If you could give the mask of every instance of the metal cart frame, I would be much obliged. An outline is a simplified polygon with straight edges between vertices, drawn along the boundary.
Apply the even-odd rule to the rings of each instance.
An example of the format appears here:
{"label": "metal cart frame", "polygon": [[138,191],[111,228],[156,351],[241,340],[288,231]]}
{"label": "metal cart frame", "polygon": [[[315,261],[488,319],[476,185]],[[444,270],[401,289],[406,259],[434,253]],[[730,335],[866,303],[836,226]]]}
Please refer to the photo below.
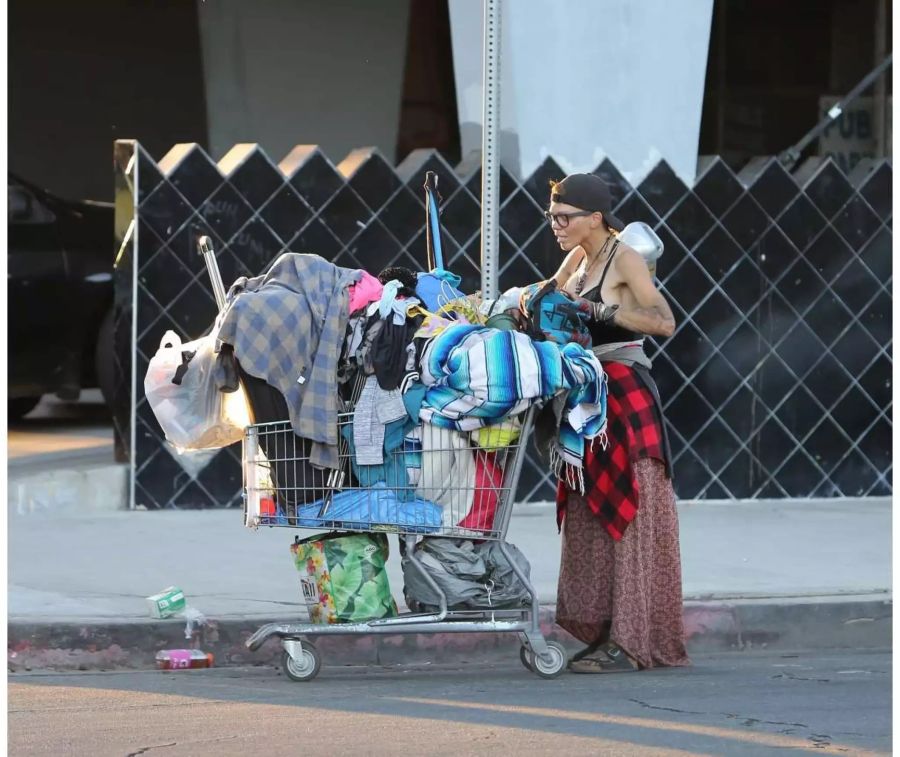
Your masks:
{"label": "metal cart frame", "polygon": [[[518,446],[510,452],[494,520],[490,529],[474,533],[466,529],[441,527],[436,537],[465,538],[497,541],[500,550],[530,597],[530,606],[513,609],[449,609],[446,596],[422,564],[416,544],[422,535],[420,526],[345,527],[339,522],[328,521],[319,526],[303,526],[295,515],[279,525],[320,531],[337,528],[348,533],[396,533],[405,543],[405,554],[411,566],[440,600],[436,612],[420,613],[407,612],[395,617],[329,625],[309,623],[272,623],[262,626],[245,642],[250,651],[256,651],[272,636],[279,638],[283,648],[282,665],[287,676],[296,681],[310,680],[317,675],[321,662],[319,653],[310,639],[322,636],[372,634],[491,633],[517,633],[521,642],[520,659],[528,669],[545,678],[554,678],[564,671],[567,661],[565,649],[557,642],[545,640],[541,631],[538,595],[531,582],[511,553],[505,537],[509,525],[515,493],[524,460],[524,450],[532,425],[533,411],[527,411]],[[243,452],[245,483],[245,525],[252,528],[261,525],[277,525],[259,511],[260,490],[255,480],[259,457],[259,433],[264,426],[247,428]]]}

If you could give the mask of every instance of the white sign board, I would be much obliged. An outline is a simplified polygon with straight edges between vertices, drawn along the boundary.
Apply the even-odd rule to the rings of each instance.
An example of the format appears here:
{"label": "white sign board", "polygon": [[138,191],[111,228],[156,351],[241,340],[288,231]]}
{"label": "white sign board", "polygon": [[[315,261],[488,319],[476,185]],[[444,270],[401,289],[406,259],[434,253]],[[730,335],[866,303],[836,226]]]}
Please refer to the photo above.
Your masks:
{"label": "white sign board", "polygon": [[[848,105],[838,118],[826,129],[819,139],[819,155],[832,157],[837,164],[845,173],[849,173],[861,159],[876,157],[876,148],[874,112],[874,99],[870,97],[860,97]],[[891,116],[892,98],[887,96],[886,103],[885,147],[887,156],[891,155],[892,142],[891,137],[892,120]],[[830,109],[840,101],[840,97],[830,96],[822,96],[819,101],[820,118],[824,118]]]}

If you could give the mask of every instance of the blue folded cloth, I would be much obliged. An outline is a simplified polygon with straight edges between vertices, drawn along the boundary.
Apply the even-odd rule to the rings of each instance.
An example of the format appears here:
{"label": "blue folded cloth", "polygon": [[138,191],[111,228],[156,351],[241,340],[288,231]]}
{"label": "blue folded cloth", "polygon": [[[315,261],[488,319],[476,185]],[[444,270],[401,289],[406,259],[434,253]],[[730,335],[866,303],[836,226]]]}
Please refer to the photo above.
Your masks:
{"label": "blue folded cloth", "polygon": [[429,273],[419,273],[415,289],[417,297],[421,300],[429,311],[435,312],[443,306],[454,300],[466,296],[457,288],[461,282],[460,277],[442,269],[436,269]]}
{"label": "blue folded cloth", "polygon": [[384,462],[380,464],[368,465],[358,465],[352,424],[345,425],[341,432],[348,445],[353,473],[361,486],[370,487],[378,483],[384,483],[394,490],[399,499],[408,500],[412,498],[414,489],[408,480],[406,456],[396,452],[404,443],[405,436],[414,427],[407,417],[385,425]]}
{"label": "blue folded cloth", "polygon": [[380,481],[369,488],[348,490],[335,494],[327,511],[320,517],[319,513],[325,500],[301,506],[297,512],[297,526],[313,528],[325,526],[367,531],[370,526],[394,526],[421,533],[435,532],[442,524],[442,508],[435,503],[417,498],[406,501],[399,499],[394,491]]}

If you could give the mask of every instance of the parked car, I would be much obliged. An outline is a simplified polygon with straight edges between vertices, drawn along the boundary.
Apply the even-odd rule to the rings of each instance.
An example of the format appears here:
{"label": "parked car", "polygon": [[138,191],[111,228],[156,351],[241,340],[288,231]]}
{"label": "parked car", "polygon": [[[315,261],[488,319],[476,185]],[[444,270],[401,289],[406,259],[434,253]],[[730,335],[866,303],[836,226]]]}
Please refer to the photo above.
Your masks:
{"label": "parked car", "polygon": [[114,216],[113,203],[64,200],[10,173],[8,182],[8,419],[19,419],[35,407],[43,394],[55,394],[63,399],[77,399],[82,388],[100,387],[108,404],[112,396]]}

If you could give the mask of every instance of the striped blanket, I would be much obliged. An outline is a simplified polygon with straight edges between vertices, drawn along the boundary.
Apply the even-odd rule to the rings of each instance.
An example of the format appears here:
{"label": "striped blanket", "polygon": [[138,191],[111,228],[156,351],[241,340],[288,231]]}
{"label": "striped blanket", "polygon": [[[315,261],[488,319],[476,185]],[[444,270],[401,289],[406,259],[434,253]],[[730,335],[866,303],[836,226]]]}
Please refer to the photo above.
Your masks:
{"label": "striped blanket", "polygon": [[470,431],[494,424],[507,417],[519,414],[538,401],[548,399],[566,391],[565,408],[554,453],[559,461],[572,467],[579,476],[584,452],[584,441],[603,436],[606,426],[606,381],[600,362],[591,352],[574,343],[561,345],[551,342],[536,342],[520,332],[498,330],[475,325],[453,325],[435,337],[426,348],[421,361],[422,382],[428,387],[420,413],[420,419],[437,426],[463,431]]}

